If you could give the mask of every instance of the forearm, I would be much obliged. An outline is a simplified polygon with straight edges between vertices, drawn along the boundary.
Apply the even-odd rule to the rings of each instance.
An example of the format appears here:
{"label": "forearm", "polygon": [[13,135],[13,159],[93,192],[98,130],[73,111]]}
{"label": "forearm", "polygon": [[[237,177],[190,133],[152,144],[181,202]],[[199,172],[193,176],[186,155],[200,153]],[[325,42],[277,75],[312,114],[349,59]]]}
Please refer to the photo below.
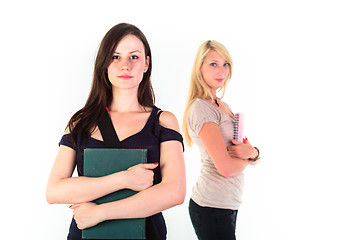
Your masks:
{"label": "forearm", "polygon": [[243,172],[249,164],[249,162],[250,161],[237,158],[234,158],[228,157],[221,163],[223,164],[217,164],[216,167],[219,173],[225,177],[233,177],[242,174]]}
{"label": "forearm", "polygon": [[227,156],[227,160],[223,162],[223,173],[228,177],[236,176],[243,173],[243,172],[249,164],[250,165],[255,165],[255,162],[248,160],[250,159],[254,159],[257,161],[259,157],[259,152],[253,147],[251,147],[249,151],[247,151],[246,157],[243,156],[241,157],[233,152],[228,151],[229,156]]}
{"label": "forearm", "polygon": [[98,205],[99,211],[100,211],[101,221],[114,219],[131,218],[138,218],[147,217],[155,214],[177,205],[182,204],[184,200],[186,191],[185,183],[181,184],[168,184],[163,182],[152,187],[140,192],[136,194],[131,197],[121,200],[109,203]]}
{"label": "forearm", "polygon": [[107,176],[98,178],[80,177],[71,177],[76,165],[76,153],[74,149],[61,145],[49,176],[46,192],[46,198],[49,204],[53,204],[55,203],[70,204],[91,201],[114,191],[125,187],[121,185],[124,181],[124,171]]}
{"label": "forearm", "polygon": [[119,172],[114,174],[103,177],[96,178],[84,177],[73,177],[61,179],[55,182],[49,183],[47,190],[47,202],[52,203],[69,204],[85,202],[89,202],[106,195],[110,193],[124,188],[121,180],[123,176],[123,172]]}

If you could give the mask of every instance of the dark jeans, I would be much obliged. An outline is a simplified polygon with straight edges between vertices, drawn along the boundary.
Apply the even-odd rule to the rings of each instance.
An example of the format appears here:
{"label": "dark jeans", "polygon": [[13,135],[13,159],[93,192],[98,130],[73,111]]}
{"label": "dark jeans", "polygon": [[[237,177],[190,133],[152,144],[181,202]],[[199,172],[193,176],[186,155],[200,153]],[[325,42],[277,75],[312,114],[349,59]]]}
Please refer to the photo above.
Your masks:
{"label": "dark jeans", "polygon": [[221,209],[208,207],[202,207],[197,204],[190,198],[189,207],[189,212],[191,220],[197,236],[199,240],[235,240],[236,238],[235,234],[236,222],[238,210]]}

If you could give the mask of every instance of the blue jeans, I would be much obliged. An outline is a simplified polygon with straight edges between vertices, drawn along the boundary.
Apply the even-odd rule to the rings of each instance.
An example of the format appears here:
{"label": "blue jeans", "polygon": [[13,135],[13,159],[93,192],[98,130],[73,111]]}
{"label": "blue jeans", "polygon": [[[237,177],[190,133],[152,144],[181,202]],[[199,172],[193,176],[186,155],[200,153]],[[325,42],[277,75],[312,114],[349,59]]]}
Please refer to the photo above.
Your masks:
{"label": "blue jeans", "polygon": [[189,212],[192,223],[196,234],[199,240],[236,240],[235,232],[236,226],[236,222],[238,210],[223,209],[207,207],[201,207],[190,198],[189,207]]}

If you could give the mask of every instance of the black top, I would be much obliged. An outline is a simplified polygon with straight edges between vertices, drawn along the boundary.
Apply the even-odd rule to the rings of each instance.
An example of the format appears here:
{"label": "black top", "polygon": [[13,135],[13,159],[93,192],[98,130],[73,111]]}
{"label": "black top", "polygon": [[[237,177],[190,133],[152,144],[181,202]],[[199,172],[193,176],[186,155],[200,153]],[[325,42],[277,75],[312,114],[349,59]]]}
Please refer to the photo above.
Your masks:
{"label": "black top", "polygon": [[[160,162],[160,143],[173,140],[179,141],[183,144],[183,139],[180,133],[171,129],[161,126],[158,121],[157,112],[160,110],[156,107],[154,107],[143,129],[137,133],[119,142],[119,147],[126,149],[148,149],[147,154],[147,162],[149,163]],[[63,135],[59,145],[64,145],[73,148],[76,152],[76,162],[78,175],[83,177],[84,155],[84,148],[105,148],[104,142],[93,138],[89,136],[83,137],[81,132],[80,132],[77,139],[76,146],[73,145],[70,134]],[[166,234],[167,232],[165,222],[161,212],[148,218],[147,221],[152,220],[158,232],[161,239],[166,239]],[[69,231],[68,240],[81,240],[81,230],[78,229],[73,218]],[[154,170],[154,185],[161,182],[161,174],[159,166]]]}

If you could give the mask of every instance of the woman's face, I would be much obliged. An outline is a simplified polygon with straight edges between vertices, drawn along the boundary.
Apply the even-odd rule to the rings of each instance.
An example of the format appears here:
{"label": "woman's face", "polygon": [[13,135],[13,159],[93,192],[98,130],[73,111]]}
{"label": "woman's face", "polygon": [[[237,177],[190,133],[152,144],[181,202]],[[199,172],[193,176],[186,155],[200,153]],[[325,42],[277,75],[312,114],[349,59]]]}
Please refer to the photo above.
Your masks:
{"label": "woman's face", "polygon": [[124,89],[137,89],[143,77],[143,74],[147,71],[149,64],[149,56],[145,56],[144,46],[140,39],[133,35],[127,35],[120,41],[114,51],[110,65],[108,67],[108,77],[112,85],[117,88]]}
{"label": "woman's face", "polygon": [[211,91],[215,91],[219,88],[223,86],[224,82],[228,75],[229,71],[229,63],[219,54],[215,51],[210,51],[206,56],[200,70],[203,78],[206,84],[207,84]]}

